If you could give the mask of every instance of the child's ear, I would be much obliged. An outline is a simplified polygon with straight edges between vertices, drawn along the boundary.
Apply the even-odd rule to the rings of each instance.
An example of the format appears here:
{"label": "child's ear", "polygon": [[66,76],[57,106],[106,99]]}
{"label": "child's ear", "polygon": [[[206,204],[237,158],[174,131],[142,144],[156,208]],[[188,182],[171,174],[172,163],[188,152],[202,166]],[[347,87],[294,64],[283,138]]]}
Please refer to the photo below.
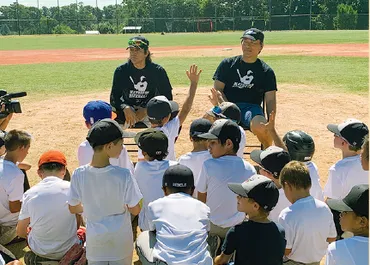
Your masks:
{"label": "child's ear", "polygon": [[90,129],[92,125],[88,122],[86,120],[85,122],[85,127],[86,125],[87,129]]}

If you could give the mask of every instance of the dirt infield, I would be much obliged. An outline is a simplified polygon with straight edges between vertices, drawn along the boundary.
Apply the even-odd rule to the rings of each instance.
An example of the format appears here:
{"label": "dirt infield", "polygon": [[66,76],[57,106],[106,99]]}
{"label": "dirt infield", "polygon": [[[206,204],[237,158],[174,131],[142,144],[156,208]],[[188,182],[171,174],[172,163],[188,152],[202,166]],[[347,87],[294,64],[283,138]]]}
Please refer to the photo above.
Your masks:
{"label": "dirt infield", "polygon": [[[86,61],[109,60],[115,60],[125,58],[129,55],[123,47],[122,49],[72,49],[50,50],[32,50],[10,51],[0,51],[0,65],[23,64],[45,63],[58,62],[77,62]],[[290,44],[288,45],[266,45],[263,51],[263,55],[297,55],[320,56],[329,56],[368,57],[368,44],[298,44],[294,45]],[[240,54],[240,46],[176,46],[172,47],[150,48],[155,57],[190,57],[213,56],[223,56],[227,57]]]}

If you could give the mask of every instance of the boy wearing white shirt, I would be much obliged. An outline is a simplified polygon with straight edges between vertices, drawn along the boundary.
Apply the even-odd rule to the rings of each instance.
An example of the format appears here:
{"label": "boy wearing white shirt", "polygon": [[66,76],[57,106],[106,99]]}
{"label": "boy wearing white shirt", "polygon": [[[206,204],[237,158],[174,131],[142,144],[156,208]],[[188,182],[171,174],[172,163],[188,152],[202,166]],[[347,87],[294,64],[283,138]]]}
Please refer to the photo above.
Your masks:
{"label": "boy wearing white shirt", "polygon": [[0,245],[6,245],[16,238],[16,227],[18,220],[19,212],[21,208],[21,202],[24,191],[24,173],[17,167],[17,162],[22,162],[27,155],[30,147],[31,137],[27,132],[19,130],[10,130],[5,137],[5,147],[7,151],[4,159],[0,159],[0,189],[2,190],[0,193]]}
{"label": "boy wearing white shirt", "polygon": [[[166,159],[176,161],[175,148],[175,142],[179,134],[179,130],[183,123],[186,119],[191,109],[193,103],[199,80],[200,75],[202,70],[198,71],[198,67],[195,65],[191,65],[189,70],[186,73],[190,81],[190,85],[187,97],[186,97],[184,102],[176,117],[171,120],[171,114],[176,106],[177,109],[177,105],[174,101],[170,101],[164,96],[157,96],[151,99],[147,104],[147,115],[152,127],[163,131],[166,135],[168,139],[168,155]],[[138,156],[138,160],[143,160],[143,156],[139,149]]]}
{"label": "boy wearing white shirt", "polygon": [[[88,129],[96,122],[102,119],[111,118],[114,113],[112,111],[112,107],[106,102],[99,100],[95,101],[91,101],[86,104],[83,109],[83,116],[85,120],[85,124]],[[85,165],[90,163],[92,159],[93,155],[93,149],[87,140],[86,140],[79,145],[77,154],[78,158],[79,166]],[[118,166],[129,169],[133,174],[134,167],[131,161],[126,148],[124,144],[121,153],[118,158],[110,158],[110,164],[113,165]]]}
{"label": "boy wearing white shirt", "polygon": [[225,119],[219,119],[214,122],[208,133],[197,135],[201,138],[208,139],[209,147],[209,151],[212,156],[212,158],[205,161],[204,163],[196,185],[198,192],[198,199],[208,205],[211,211],[210,218],[211,223],[209,244],[210,244],[212,256],[215,256],[219,247],[220,240],[224,239],[229,228],[242,222],[246,215],[238,211],[236,198],[233,192],[227,187],[227,183],[232,182],[243,182],[256,173],[255,168],[248,162],[242,159],[236,155],[240,143],[241,135],[239,127],[235,122]]}
{"label": "boy wearing white shirt", "polygon": [[214,264],[208,250],[207,239],[208,233],[210,226],[209,218],[210,210],[208,206],[192,197],[194,190],[194,180],[192,172],[188,167],[181,165],[176,165],[170,167],[164,172],[162,185],[165,196],[149,204],[150,231],[146,231],[140,234],[136,243],[137,248],[137,252],[143,265],[150,264],[169,264],[188,265],[192,264],[209,265]]}
{"label": "boy wearing white shirt", "polygon": [[290,162],[290,158],[289,153],[285,151],[281,148],[276,146],[271,146],[264,150],[253,150],[250,155],[250,158],[260,166],[259,173],[260,174],[267,177],[273,181],[277,187],[279,192],[279,198],[277,203],[275,207],[270,211],[268,216],[271,221],[278,222],[278,218],[281,211],[287,207],[291,205],[291,204],[286,197],[282,188],[279,181],[279,177],[280,173],[284,166]]}
{"label": "boy wearing white shirt", "polygon": [[311,180],[312,186],[311,184],[310,194],[315,198],[319,200],[324,201],[323,191],[320,185],[320,177],[318,173],[318,169],[316,165],[312,160],[315,150],[315,144],[313,138],[308,134],[303,131],[299,130],[294,130],[286,133],[283,139],[284,144],[285,144],[290,155],[292,160],[300,161],[304,163],[308,167],[310,174]]}
{"label": "boy wearing white shirt", "polygon": [[[71,215],[69,211],[66,203],[70,186],[70,182],[63,180],[66,170],[67,161],[63,153],[52,150],[44,153],[40,158],[38,164],[38,171],[41,181],[24,193],[17,228],[17,235],[23,238],[27,238],[28,245],[31,250],[25,254],[24,260],[26,264],[32,264],[39,262],[54,260],[61,260],[64,255],[74,244],[79,242],[77,235],[77,224],[80,220],[75,215]],[[27,229],[30,228],[29,234]]]}
{"label": "boy wearing white shirt", "polygon": [[[336,199],[343,199],[349,192],[353,186],[361,184],[369,184],[369,179],[368,172],[362,168],[360,153],[364,138],[368,133],[368,127],[360,121],[355,119],[348,119],[339,125],[329,124],[326,128],[334,134],[334,148],[341,150],[342,155],[342,159],[337,162],[332,166],[330,168],[327,182],[324,188],[324,195],[328,200],[329,198]],[[343,232],[340,227],[339,220],[339,212],[333,211],[334,220],[337,228],[338,239],[341,238]]]}
{"label": "boy wearing white shirt", "polygon": [[[194,178],[194,182],[196,183],[200,173],[202,167],[204,162],[212,157],[208,151],[208,143],[206,139],[200,138],[197,135],[208,132],[212,125],[212,124],[209,120],[201,118],[195,120],[191,123],[189,132],[190,136],[190,140],[193,145],[193,150],[190,152],[181,156],[178,160],[179,163],[188,167],[192,170]],[[197,198],[197,192],[195,189],[193,196]]]}
{"label": "boy wearing white shirt", "polygon": [[136,182],[128,169],[110,165],[109,158],[113,157],[117,158],[122,151],[123,137],[124,133],[121,127],[117,122],[110,119],[104,119],[95,123],[89,131],[87,139],[94,150],[94,154],[91,163],[80,167],[75,170],[72,177],[68,203],[71,214],[79,214],[83,213],[87,220],[86,231],[86,255],[89,265],[101,265],[105,264],[124,265],[131,265],[133,252],[133,238],[130,213],[136,216],[140,211],[139,201],[143,198]]}
{"label": "boy wearing white shirt", "polygon": [[[216,120],[222,118],[231,120],[235,122],[239,125],[241,121],[241,112],[239,107],[235,104],[231,102],[224,102],[222,97],[218,96],[220,92],[213,88],[211,90],[211,96],[209,96],[210,102],[215,106],[211,110],[207,111],[203,118],[209,119],[212,123]],[[244,157],[244,149],[246,145],[246,135],[243,127],[239,126],[241,133],[241,138],[237,155],[243,159]],[[219,100],[221,102],[219,105]]]}
{"label": "boy wearing white shirt", "polygon": [[329,245],[327,252],[326,265],[355,265],[368,264],[369,260],[369,185],[356,185],[351,190],[349,194],[342,200],[328,199],[327,204],[328,202],[329,207],[341,213],[340,224],[343,231],[353,232],[354,236],[349,238],[334,242]]}
{"label": "boy wearing white shirt", "polygon": [[280,174],[280,183],[288,200],[293,204],[289,207],[285,208],[280,214],[279,219],[279,224],[285,228],[287,244],[286,245],[285,255],[288,260],[283,264],[288,265],[299,265],[303,264],[318,265],[325,254],[328,244],[335,241],[336,237],[336,230],[332,214],[328,206],[323,202],[313,198],[310,194],[311,180],[307,166],[301,162],[295,161],[290,161],[283,169]]}
{"label": "boy wearing white shirt", "polygon": [[153,128],[151,128],[138,133],[135,137],[135,141],[144,156],[144,161],[138,161],[135,167],[134,177],[143,196],[142,209],[139,215],[138,224],[141,230],[145,231],[150,229],[149,225],[148,208],[149,203],[164,196],[162,189],[162,178],[165,171],[172,165],[178,164],[177,162],[163,159],[168,155],[168,138],[163,132]]}

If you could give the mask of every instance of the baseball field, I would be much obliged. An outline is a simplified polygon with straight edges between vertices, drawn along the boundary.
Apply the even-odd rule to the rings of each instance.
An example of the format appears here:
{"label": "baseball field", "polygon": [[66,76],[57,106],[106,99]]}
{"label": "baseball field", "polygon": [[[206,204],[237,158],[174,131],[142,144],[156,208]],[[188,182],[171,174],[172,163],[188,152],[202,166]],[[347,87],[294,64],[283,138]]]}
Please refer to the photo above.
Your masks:
{"label": "baseball field", "polygon": [[[116,67],[127,60],[128,54],[125,48],[128,38],[133,35],[105,35],[89,36],[85,35],[23,36],[0,37],[0,88],[12,92],[26,91],[28,96],[20,99],[24,113],[14,115],[7,129],[23,129],[31,133],[34,138],[26,161],[33,165],[29,173],[31,185],[38,183],[37,170],[38,157],[45,151],[51,149],[58,149],[66,154],[70,172],[77,167],[77,146],[85,139],[87,132],[82,115],[82,108],[88,101],[99,99],[108,101],[113,73]],[[322,185],[326,183],[328,168],[342,156],[339,151],[333,148],[333,136],[326,128],[327,123],[338,123],[350,117],[356,118],[368,123],[368,31],[281,31],[283,32],[265,32],[265,46],[260,57],[274,69],[278,81],[277,106],[277,128],[282,137],[288,130],[301,129],[312,135],[316,144],[316,152],[313,159],[318,166]],[[166,69],[174,90],[174,100],[181,105],[187,93],[188,84],[185,72],[191,63],[196,63],[203,71],[194,104],[176,145],[177,157],[192,149],[188,137],[188,129],[192,120],[202,116],[205,111],[211,107],[207,97],[213,83],[212,76],[217,66],[223,58],[241,54],[239,39],[241,32],[220,32],[222,33],[186,34],[142,34],[149,38],[153,61],[161,65]],[[18,244],[9,248],[22,258],[25,244]],[[247,134],[247,144],[257,142],[253,135]]]}

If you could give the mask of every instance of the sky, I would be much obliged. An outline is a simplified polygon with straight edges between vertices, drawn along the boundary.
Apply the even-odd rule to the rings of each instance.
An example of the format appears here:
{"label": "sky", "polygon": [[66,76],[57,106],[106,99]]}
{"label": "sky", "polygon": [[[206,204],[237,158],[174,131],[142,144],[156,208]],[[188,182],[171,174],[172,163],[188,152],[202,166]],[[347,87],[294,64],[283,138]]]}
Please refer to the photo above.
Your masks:
{"label": "sky", "polygon": [[[58,0],[18,0],[19,4],[21,4],[27,6],[33,6],[37,7],[38,1],[39,1],[39,5],[40,7],[44,6],[49,7],[53,6],[57,6],[57,2]],[[86,5],[89,5],[96,6],[96,1],[98,1],[98,7],[102,7],[108,5],[115,4],[117,0],[78,0],[78,2],[82,2]],[[76,0],[59,0],[59,4],[60,6],[67,5],[71,4],[76,2]],[[0,6],[4,6],[3,5],[7,6],[12,3],[16,2],[16,0],[0,0]],[[122,1],[118,0],[118,3]]]}

